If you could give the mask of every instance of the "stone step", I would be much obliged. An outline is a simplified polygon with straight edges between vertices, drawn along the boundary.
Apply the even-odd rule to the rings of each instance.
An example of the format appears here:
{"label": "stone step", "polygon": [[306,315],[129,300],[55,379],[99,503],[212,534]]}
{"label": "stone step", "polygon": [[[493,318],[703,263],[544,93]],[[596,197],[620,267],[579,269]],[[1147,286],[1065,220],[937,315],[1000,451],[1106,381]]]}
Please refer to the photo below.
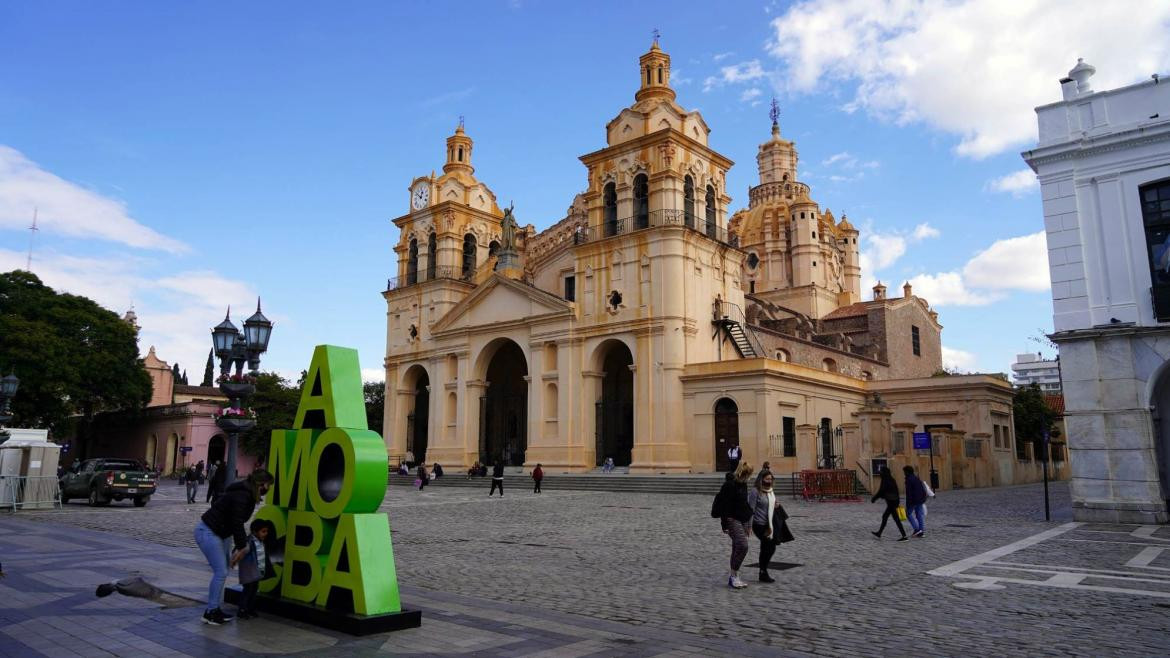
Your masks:
{"label": "stone step", "polygon": [[[707,495],[714,495],[722,485],[724,478],[723,473],[692,475],[596,475],[595,474],[547,475],[542,482],[542,490],[572,490]],[[461,476],[446,475],[430,482],[428,486],[490,489],[491,477],[467,479],[465,475]],[[504,485],[508,490],[532,489],[533,482],[529,474],[505,474]],[[786,477],[776,479],[775,490],[780,496],[791,496],[800,492],[799,482]],[[405,475],[390,474],[390,486],[413,486],[415,475]]]}

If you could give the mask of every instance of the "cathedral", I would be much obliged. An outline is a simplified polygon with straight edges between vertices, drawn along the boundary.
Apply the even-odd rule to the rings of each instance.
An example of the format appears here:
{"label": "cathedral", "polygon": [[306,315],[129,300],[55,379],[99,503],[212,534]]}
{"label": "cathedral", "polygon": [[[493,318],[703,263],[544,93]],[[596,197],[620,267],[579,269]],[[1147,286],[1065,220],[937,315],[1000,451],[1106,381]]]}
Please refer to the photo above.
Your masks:
{"label": "cathedral", "polygon": [[[465,467],[477,461],[565,472],[591,471],[609,458],[632,473],[710,472],[727,469],[727,449],[736,444],[753,464],[768,460],[779,474],[819,468],[854,469],[865,484],[879,465],[937,465],[944,488],[1035,481],[1039,464],[1017,448],[1012,429],[1011,385],[988,375],[942,376],[940,318],[908,285],[892,299],[880,283],[863,299],[858,229],[814,200],[809,185],[799,182],[797,145],[782,136],[773,110],[771,131],[756,155],[760,181],[748,190],[748,206],[733,212],[726,177],[734,162],[710,146],[710,129],[699,112],[683,109],[670,82],[671,58],[656,42],[637,61],[635,101],[606,123],[604,146],[580,157],[587,180],[563,218],[542,231],[520,225],[473,168],[474,143],[461,123],[447,140],[442,173],[419,176],[409,183],[406,213],[397,218],[397,273],[383,294],[387,307],[385,439],[391,458]],[[915,433],[934,439],[926,449],[910,441]]]}

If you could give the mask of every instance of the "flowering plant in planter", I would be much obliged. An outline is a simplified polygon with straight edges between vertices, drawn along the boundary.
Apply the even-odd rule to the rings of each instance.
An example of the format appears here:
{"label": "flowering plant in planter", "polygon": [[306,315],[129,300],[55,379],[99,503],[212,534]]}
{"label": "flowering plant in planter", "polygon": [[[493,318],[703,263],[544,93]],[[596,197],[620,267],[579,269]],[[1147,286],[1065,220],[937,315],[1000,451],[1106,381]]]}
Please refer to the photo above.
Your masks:
{"label": "flowering plant in planter", "polygon": [[212,415],[217,420],[222,418],[239,419],[243,420],[248,419],[256,419],[257,415],[253,408],[244,409],[229,407],[225,407]]}
{"label": "flowering plant in planter", "polygon": [[247,374],[231,374],[229,375],[220,375],[215,382],[218,384],[228,383],[247,384],[257,384],[257,378]]}

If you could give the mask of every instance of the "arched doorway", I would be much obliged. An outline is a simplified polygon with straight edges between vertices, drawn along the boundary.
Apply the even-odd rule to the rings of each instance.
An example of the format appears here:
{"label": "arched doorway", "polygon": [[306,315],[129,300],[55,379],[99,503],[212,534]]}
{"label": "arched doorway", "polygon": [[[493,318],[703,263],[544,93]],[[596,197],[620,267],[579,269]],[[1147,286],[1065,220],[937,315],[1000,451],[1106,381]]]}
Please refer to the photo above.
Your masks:
{"label": "arched doorway", "polygon": [[144,458],[145,463],[152,468],[156,467],[157,453],[157,436],[152,434],[147,440]]}
{"label": "arched doorway", "polygon": [[226,441],[223,435],[216,435],[210,439],[208,444],[206,465],[210,466],[211,464],[225,461],[226,449]]}
{"label": "arched doorway", "polygon": [[163,473],[168,474],[175,472],[178,450],[178,435],[173,433],[167,439],[166,451],[164,460]]}
{"label": "arched doorway", "polygon": [[634,417],[632,355],[626,344],[620,341],[611,341],[605,348],[601,369],[604,375],[601,381],[600,399],[596,402],[596,463],[601,466],[607,457],[612,457],[616,466],[629,466],[632,460]]}
{"label": "arched doorway", "polygon": [[734,400],[727,398],[721,398],[716,402],[714,411],[715,462],[717,471],[728,471],[731,467],[728,451],[734,446],[739,446],[738,421],[738,407]]}
{"label": "arched doorway", "polygon": [[486,372],[487,390],[481,401],[480,459],[485,463],[493,463],[501,458],[507,466],[520,466],[524,463],[527,444],[527,427],[528,373],[526,359],[522,349],[512,340],[501,340],[488,364]]}
{"label": "arched doorway", "polygon": [[1164,364],[1155,382],[1150,401],[1152,407],[1153,433],[1159,478],[1164,499],[1170,504],[1170,366]]}
{"label": "arched doorway", "polygon": [[414,393],[413,398],[413,408],[407,416],[406,438],[407,436],[406,451],[414,457],[411,465],[424,462],[429,444],[429,399],[430,387],[428,374],[422,367],[416,366],[413,370],[414,383],[411,389]]}

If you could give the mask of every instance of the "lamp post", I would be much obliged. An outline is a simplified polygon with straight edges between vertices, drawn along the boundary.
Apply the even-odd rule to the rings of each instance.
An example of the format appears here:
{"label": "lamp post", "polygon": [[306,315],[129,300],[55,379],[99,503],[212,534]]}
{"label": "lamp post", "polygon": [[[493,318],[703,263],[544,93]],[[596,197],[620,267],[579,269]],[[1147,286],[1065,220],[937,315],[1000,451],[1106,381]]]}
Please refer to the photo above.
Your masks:
{"label": "lamp post", "polygon": [[[244,328],[242,332],[230,321],[230,306],[224,320],[212,329],[213,348],[220,361],[219,389],[231,401],[228,409],[216,419],[216,426],[228,433],[228,442],[225,468],[229,478],[236,478],[236,460],[239,433],[255,427],[255,420],[247,415],[243,402],[255,393],[254,381],[259,369],[260,355],[266,352],[273,325],[261,312],[260,300],[258,299],[256,312],[244,322]],[[243,369],[246,362],[250,373],[245,377]]]}
{"label": "lamp post", "polygon": [[3,424],[9,421],[12,417],[8,412],[9,403],[14,398],[19,386],[19,380],[12,372],[8,375],[0,379],[0,443],[4,443],[9,437],[8,432],[2,429]]}

